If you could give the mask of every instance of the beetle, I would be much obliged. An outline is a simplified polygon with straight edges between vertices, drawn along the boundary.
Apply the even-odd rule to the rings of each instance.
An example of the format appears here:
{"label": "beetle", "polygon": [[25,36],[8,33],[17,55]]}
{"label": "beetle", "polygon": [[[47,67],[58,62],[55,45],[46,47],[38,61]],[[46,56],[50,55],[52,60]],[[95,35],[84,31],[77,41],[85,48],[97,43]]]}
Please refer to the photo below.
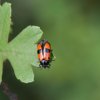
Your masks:
{"label": "beetle", "polygon": [[37,45],[37,51],[39,62],[40,63],[39,66],[45,68],[49,68],[51,62],[53,57],[51,56],[53,56],[52,52],[51,45],[47,40],[41,40]]}

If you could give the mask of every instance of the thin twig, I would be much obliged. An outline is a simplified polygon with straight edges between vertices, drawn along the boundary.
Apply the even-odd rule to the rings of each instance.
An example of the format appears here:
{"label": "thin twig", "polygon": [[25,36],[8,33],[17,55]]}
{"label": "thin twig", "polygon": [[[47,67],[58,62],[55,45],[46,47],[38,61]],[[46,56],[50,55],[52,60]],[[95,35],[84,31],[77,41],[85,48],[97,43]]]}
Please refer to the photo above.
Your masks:
{"label": "thin twig", "polygon": [[18,98],[16,94],[12,92],[11,91],[8,86],[5,82],[2,82],[0,87],[5,95],[9,97],[9,100],[18,100]]}

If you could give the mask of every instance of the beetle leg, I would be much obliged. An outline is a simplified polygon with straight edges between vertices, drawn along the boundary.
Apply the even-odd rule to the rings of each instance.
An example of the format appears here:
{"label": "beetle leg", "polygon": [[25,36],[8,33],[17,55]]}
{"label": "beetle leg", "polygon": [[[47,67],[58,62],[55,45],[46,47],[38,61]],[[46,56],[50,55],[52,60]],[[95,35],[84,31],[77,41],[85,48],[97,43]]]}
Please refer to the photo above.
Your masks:
{"label": "beetle leg", "polygon": [[50,68],[51,64],[50,64],[46,67]]}
{"label": "beetle leg", "polygon": [[39,64],[39,67],[42,68],[42,66],[43,65]]}

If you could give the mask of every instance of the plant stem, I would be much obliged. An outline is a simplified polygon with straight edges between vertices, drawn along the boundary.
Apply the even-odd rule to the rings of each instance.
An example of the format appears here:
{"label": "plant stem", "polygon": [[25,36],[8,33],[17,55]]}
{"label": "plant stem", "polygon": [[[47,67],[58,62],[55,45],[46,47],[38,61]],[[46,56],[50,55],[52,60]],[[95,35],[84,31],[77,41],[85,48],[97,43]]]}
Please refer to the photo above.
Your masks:
{"label": "plant stem", "polygon": [[9,97],[9,100],[18,100],[18,98],[16,94],[12,92],[11,91],[8,86],[5,82],[2,82],[0,87],[5,95]]}

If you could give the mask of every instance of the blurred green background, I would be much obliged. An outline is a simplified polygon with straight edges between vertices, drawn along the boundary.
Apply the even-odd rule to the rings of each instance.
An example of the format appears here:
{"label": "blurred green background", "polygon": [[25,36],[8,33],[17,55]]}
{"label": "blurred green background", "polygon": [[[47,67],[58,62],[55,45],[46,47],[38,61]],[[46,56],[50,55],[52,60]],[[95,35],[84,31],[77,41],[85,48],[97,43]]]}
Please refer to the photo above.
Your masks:
{"label": "blurred green background", "polygon": [[[41,69],[34,67],[33,66],[33,70],[35,75],[35,82],[27,84],[22,83],[15,78],[13,71],[9,62],[7,62],[4,66],[3,80],[7,82],[11,90],[18,95],[19,99],[20,100],[100,100],[100,4],[99,0],[25,0],[2,0],[2,3],[6,1],[12,3],[12,10],[13,16],[12,14],[13,27],[12,25],[13,30],[10,36],[10,40],[14,38],[22,29],[31,24],[32,25],[40,26],[44,33],[43,38],[49,40],[52,45],[54,55],[56,56],[56,60],[52,63],[52,65],[50,69]],[[2,92],[0,89],[0,100],[9,100]]]}

